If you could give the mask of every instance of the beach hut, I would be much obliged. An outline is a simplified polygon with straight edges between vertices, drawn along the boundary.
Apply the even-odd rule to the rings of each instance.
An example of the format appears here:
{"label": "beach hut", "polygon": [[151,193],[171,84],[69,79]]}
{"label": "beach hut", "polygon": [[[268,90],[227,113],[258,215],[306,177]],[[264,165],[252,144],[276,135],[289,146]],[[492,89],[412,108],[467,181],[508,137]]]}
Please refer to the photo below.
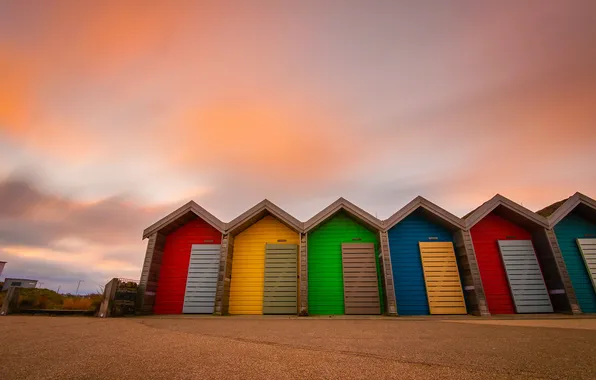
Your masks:
{"label": "beach hut", "polygon": [[551,299],[551,295],[560,293],[563,288],[562,279],[557,267],[553,253],[546,238],[547,219],[500,195],[497,195],[463,218],[470,232],[488,307],[490,314],[534,313],[544,313],[553,312],[553,306],[561,311],[568,310],[568,301],[561,302],[560,298]]}
{"label": "beach hut", "polygon": [[559,259],[558,263],[566,285],[565,289],[570,301],[573,312],[596,313],[596,201],[580,193],[576,193],[568,199],[553,204],[537,212],[541,215],[547,217],[549,228],[547,232],[553,249]]}
{"label": "beach hut", "polygon": [[302,278],[302,286],[308,294],[308,314],[313,315],[364,314],[382,314],[384,305],[381,276],[379,236],[382,226],[378,219],[344,199],[340,198],[304,223],[308,269],[307,275]]}
{"label": "beach hut", "polygon": [[[474,259],[471,255],[471,250],[466,249],[464,236],[467,232],[463,221],[459,218],[433,203],[419,196],[384,221],[384,228],[387,234],[392,280],[394,288],[387,291],[394,291],[398,315],[457,314],[464,314],[468,312],[465,299],[469,299],[471,313],[480,314],[477,292],[483,300],[481,281],[477,278],[475,284],[471,274],[479,272],[471,270],[470,263],[476,268]],[[466,288],[469,296],[465,297],[461,279],[466,279]],[[456,248],[455,241],[459,242]]]}
{"label": "beach hut", "polygon": [[214,312],[222,236],[226,225],[192,200],[144,230],[142,239],[149,238],[139,286],[139,303],[136,307],[145,313],[166,314],[195,313],[205,313],[210,314]]}
{"label": "beach hut", "polygon": [[303,227],[302,223],[268,200],[264,200],[228,223],[224,278],[221,313],[238,314],[298,314],[298,285],[300,250],[300,235]]}

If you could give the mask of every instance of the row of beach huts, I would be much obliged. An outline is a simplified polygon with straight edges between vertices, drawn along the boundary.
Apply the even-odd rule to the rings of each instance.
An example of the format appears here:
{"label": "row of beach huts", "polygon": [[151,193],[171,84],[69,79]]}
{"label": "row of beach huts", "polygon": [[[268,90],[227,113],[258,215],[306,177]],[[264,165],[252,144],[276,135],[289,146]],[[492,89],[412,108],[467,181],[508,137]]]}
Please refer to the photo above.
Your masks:
{"label": "row of beach huts", "polygon": [[596,201],[579,193],[535,213],[499,194],[461,218],[421,197],[417,197],[386,220],[380,220],[342,197],[305,222],[301,222],[268,200],[262,201],[226,224],[192,201],[148,227],[142,234],[148,241],[139,288],[139,310],[144,313],[163,314],[199,313],[220,315],[237,314],[341,315],[345,314],[430,315],[471,314],[485,316],[499,314],[532,313],[563,313],[576,314],[596,312]]}

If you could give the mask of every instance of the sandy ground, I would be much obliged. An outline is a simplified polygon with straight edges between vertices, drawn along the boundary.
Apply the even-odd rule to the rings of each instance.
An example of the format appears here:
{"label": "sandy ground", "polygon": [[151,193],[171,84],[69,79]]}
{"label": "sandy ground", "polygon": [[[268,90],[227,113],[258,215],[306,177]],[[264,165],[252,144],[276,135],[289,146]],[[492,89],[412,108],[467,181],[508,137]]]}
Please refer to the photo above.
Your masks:
{"label": "sandy ground", "polygon": [[156,317],[113,319],[57,317],[9,316],[0,318],[0,379],[320,379],[504,379],[508,378],[555,379],[596,379],[596,319],[522,320],[481,320],[473,317],[455,320],[391,318],[381,319],[338,319],[254,318],[234,317],[212,318],[162,318]]}

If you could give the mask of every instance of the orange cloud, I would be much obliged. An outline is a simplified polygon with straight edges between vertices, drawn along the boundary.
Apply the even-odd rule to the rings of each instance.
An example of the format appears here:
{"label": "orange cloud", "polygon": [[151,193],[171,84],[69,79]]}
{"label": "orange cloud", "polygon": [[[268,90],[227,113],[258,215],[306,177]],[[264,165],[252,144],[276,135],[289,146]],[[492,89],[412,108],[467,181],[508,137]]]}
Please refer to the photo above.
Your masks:
{"label": "orange cloud", "polygon": [[12,134],[23,133],[26,126],[30,108],[32,92],[31,84],[32,78],[28,74],[28,70],[23,66],[15,64],[12,58],[8,58],[12,54],[16,54],[16,52],[9,52],[0,45],[0,78],[2,78],[0,86],[0,132],[7,132]]}
{"label": "orange cloud", "polygon": [[[119,93],[116,81],[138,65],[157,59],[167,46],[167,41],[175,35],[185,16],[183,8],[164,6],[147,7],[145,2],[114,2],[95,5],[72,2],[67,5],[48,6],[41,3],[35,10],[15,4],[8,12],[23,29],[16,37],[4,39],[0,33],[0,136],[4,135],[21,145],[66,159],[80,159],[107,154],[110,150],[109,141],[101,131],[102,123],[92,119],[93,115],[76,110],[77,92],[105,92],[105,88],[115,87],[115,94]],[[66,109],[79,111],[66,113],[54,106],[61,103]],[[86,108],[102,105],[84,104]]]}
{"label": "orange cloud", "polygon": [[249,175],[257,175],[272,179],[289,179],[308,178],[314,180],[333,175],[334,170],[341,170],[354,161],[365,158],[367,154],[366,150],[356,151],[356,142],[346,133],[342,133],[340,122],[315,111],[314,107],[303,110],[281,104],[263,103],[251,101],[224,102],[187,113],[181,120],[172,123],[173,127],[164,138],[169,142],[165,145],[171,150],[163,156],[170,156],[174,165],[205,170],[226,168]]}

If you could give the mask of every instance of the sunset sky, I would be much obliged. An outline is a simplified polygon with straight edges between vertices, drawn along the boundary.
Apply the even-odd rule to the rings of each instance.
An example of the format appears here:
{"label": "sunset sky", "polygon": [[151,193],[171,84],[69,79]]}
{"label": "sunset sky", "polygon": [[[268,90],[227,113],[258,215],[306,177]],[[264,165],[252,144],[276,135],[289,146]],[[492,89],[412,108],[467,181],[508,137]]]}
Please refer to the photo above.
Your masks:
{"label": "sunset sky", "polygon": [[44,287],[74,292],[79,279],[83,293],[93,291],[113,277],[139,278],[146,242],[141,240],[142,229],[192,199],[226,222],[266,197],[303,221],[342,195],[381,219],[389,216],[419,194],[461,216],[499,192],[534,211],[579,191],[596,198],[596,3],[592,1],[268,1],[207,2],[101,1],[0,1],[0,261],[8,261],[2,277],[23,277],[42,280]]}

